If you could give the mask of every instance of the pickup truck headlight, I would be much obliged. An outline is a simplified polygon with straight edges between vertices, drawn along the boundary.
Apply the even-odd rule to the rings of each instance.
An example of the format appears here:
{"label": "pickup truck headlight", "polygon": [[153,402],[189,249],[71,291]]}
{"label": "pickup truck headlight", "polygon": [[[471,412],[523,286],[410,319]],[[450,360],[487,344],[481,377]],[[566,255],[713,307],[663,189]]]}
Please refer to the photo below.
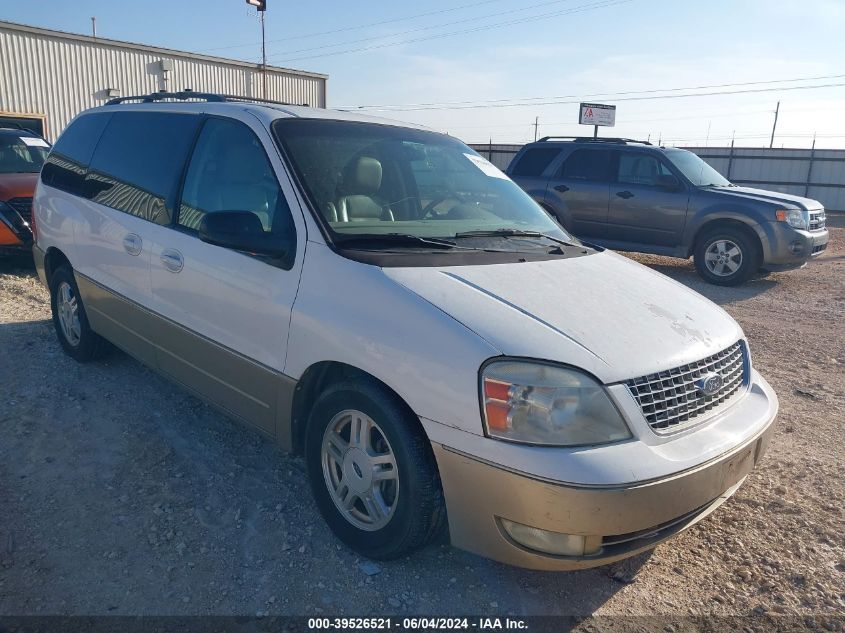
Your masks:
{"label": "pickup truck headlight", "polygon": [[487,434],[492,437],[515,442],[560,446],[572,446],[609,443],[630,438],[631,434],[620,414],[601,385],[588,375],[577,370],[540,362],[503,360],[491,362],[482,370],[481,383],[484,421]]}
{"label": "pickup truck headlight", "polygon": [[809,228],[809,219],[805,215],[803,211],[799,209],[780,209],[776,211],[776,219],[779,221],[785,222],[794,228],[806,230]]}

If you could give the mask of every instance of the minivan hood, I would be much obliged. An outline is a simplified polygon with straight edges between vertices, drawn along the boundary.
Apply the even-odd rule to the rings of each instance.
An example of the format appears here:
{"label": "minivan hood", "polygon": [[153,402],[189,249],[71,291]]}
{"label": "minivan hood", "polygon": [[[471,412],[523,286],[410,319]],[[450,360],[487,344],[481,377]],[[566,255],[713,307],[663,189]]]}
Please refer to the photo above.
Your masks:
{"label": "minivan hood", "polygon": [[39,173],[0,173],[0,200],[4,201],[19,197],[33,197]]}
{"label": "minivan hood", "polygon": [[465,325],[507,356],[529,357],[570,364],[588,371],[607,384],[672,368],[707,357],[728,347],[743,336],[741,329],[727,313],[704,297],[665,276],[615,253],[608,251],[586,256],[533,262],[471,266],[383,268],[385,274]]}
{"label": "minivan hood", "polygon": [[732,197],[787,206],[796,206],[804,210],[819,209],[824,205],[815,200],[790,194],[746,187],[733,186],[731,187],[720,187],[711,189],[712,192]]}

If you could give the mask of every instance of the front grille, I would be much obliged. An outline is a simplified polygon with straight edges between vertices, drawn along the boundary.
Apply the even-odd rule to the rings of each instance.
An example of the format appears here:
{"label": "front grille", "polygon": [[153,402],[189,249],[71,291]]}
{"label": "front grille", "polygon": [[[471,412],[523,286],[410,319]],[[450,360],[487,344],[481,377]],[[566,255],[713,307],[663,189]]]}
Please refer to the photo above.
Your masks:
{"label": "front grille", "polygon": [[7,204],[13,208],[28,224],[31,224],[32,205],[33,199],[30,197],[18,197],[7,201]]}
{"label": "front grille", "polygon": [[[747,379],[744,346],[740,341],[726,349],[705,359],[665,371],[629,380],[626,385],[640,407],[650,427],[658,433],[672,430],[702,417],[715,408],[736,396]],[[711,374],[719,374],[722,378],[722,385],[712,395],[705,395],[696,382]]]}
{"label": "front grille", "polygon": [[812,210],[809,215],[809,230],[814,231],[823,230],[826,225],[826,215],[824,209]]}
{"label": "front grille", "polygon": [[816,254],[822,252],[826,249],[827,245],[827,243],[823,244],[814,246],[812,250],[812,254]]}

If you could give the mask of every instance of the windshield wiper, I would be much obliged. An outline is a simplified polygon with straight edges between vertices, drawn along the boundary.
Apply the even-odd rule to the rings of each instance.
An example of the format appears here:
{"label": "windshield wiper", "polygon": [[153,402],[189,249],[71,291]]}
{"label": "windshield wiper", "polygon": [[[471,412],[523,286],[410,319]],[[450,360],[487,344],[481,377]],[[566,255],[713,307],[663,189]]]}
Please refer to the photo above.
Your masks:
{"label": "windshield wiper", "polygon": [[402,246],[423,246],[433,248],[446,249],[450,249],[458,247],[456,243],[450,240],[438,238],[430,238],[418,236],[412,234],[390,233],[363,233],[339,238],[334,241],[339,245],[344,246],[354,244],[386,244]]}
{"label": "windshield wiper", "polygon": [[578,245],[571,242],[554,237],[538,231],[532,231],[517,229],[496,229],[492,230],[476,230],[456,233],[455,238],[488,237],[538,237],[547,239],[561,245],[573,247],[578,247]]}

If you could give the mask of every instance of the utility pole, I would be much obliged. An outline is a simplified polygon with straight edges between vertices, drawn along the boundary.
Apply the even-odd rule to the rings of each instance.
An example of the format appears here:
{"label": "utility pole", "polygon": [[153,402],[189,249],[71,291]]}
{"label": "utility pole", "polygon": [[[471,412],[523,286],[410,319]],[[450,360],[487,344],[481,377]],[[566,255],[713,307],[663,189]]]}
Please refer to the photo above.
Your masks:
{"label": "utility pole", "polygon": [[533,124],[535,128],[534,141],[536,142],[538,139],[538,125],[539,117],[535,115],[535,123]]}
{"label": "utility pole", "polygon": [[91,19],[92,27],[92,35],[95,39],[97,37],[96,26],[96,18],[97,17],[93,16],[89,19]]}
{"label": "utility pole", "polygon": [[779,107],[780,103],[778,100],[776,108],[774,119],[769,148],[772,148],[774,140],[777,123],[779,114]]}
{"label": "utility pole", "polygon": [[262,43],[262,62],[261,66],[262,76],[262,98],[267,99],[266,54],[265,26],[266,0],[246,0],[247,5],[255,6],[260,16]]}

